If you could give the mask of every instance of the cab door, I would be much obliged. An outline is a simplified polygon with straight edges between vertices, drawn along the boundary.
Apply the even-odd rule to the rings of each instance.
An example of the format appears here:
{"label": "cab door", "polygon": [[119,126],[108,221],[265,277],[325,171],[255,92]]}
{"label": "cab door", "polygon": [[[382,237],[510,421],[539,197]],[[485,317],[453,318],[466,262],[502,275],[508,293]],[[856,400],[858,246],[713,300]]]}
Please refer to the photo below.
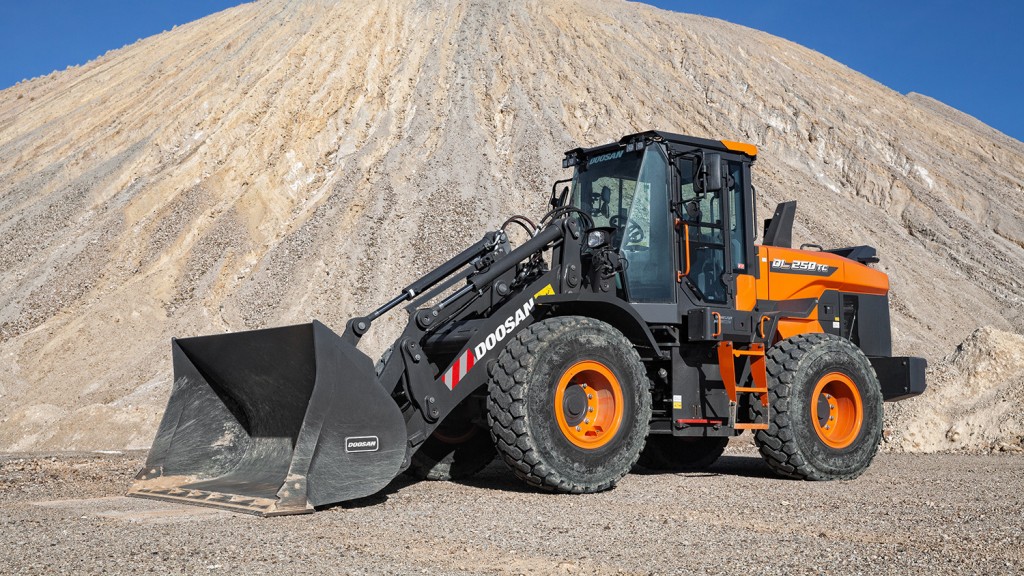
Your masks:
{"label": "cab door", "polygon": [[[676,159],[679,196],[678,210],[681,263],[679,276],[681,288],[693,311],[683,311],[688,314],[705,315],[702,324],[711,323],[716,340],[724,334],[750,334],[751,315],[741,313],[752,310],[755,303],[754,280],[758,268],[755,264],[751,221],[752,199],[749,189],[749,162],[727,155],[706,153]],[[704,175],[713,168],[711,162],[716,163],[721,182],[719,189],[708,189]]]}

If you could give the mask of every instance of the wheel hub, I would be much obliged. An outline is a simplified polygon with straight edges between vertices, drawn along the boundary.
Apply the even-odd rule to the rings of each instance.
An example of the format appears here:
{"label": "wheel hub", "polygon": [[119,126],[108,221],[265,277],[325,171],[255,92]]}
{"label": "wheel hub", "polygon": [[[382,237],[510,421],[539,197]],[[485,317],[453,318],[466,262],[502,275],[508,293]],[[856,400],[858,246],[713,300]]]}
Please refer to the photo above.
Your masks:
{"label": "wheel hub", "polygon": [[817,401],[817,420],[820,427],[826,426],[828,422],[828,418],[830,414],[830,407],[828,399],[826,398],[826,394],[819,394]]}
{"label": "wheel hub", "polygon": [[587,397],[583,386],[570,384],[565,390],[562,403],[563,413],[566,423],[570,426],[575,426],[583,422],[587,413]]}

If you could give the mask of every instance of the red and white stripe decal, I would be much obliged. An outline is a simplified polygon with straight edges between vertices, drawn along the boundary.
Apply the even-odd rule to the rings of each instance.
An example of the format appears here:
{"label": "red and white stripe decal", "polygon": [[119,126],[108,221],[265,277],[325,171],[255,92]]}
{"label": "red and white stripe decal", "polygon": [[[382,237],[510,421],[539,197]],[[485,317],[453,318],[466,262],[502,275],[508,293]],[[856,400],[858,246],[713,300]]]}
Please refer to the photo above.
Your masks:
{"label": "red and white stripe decal", "polygon": [[471,350],[467,349],[460,357],[444,374],[443,380],[446,385],[451,391],[459,382],[472,368],[475,362],[475,358]]}

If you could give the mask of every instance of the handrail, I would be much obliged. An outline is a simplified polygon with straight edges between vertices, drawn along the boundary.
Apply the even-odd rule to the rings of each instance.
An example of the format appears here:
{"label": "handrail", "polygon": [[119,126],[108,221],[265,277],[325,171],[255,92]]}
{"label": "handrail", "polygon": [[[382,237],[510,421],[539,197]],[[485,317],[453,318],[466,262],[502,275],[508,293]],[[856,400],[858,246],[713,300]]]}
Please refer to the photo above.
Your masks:
{"label": "handrail", "polygon": [[685,268],[683,272],[683,276],[688,276],[690,271],[690,242],[688,230],[688,224],[684,224],[684,231],[685,253]]}

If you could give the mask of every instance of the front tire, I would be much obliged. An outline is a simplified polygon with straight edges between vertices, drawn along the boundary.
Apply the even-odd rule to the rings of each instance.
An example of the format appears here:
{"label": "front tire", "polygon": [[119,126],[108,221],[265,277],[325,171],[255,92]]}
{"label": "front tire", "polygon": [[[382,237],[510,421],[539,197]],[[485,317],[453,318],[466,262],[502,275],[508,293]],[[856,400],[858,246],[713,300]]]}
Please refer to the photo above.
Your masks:
{"label": "front tire", "polygon": [[651,401],[645,369],[634,347],[618,330],[603,322],[586,317],[569,316],[546,319],[522,330],[500,355],[490,374],[488,402],[488,421],[497,451],[518,477],[531,485],[545,490],[576,493],[598,492],[613,487],[636,463],[648,432],[651,413]]}
{"label": "front tire", "polygon": [[[770,396],[769,429],[756,432],[755,441],[765,461],[775,472],[788,477],[810,480],[852,479],[860,475],[869,465],[876,453],[881,440],[883,413],[881,389],[876,375],[867,357],[850,341],[831,334],[803,334],[781,341],[767,352],[767,362]],[[754,402],[755,418],[763,419],[761,403]]]}

